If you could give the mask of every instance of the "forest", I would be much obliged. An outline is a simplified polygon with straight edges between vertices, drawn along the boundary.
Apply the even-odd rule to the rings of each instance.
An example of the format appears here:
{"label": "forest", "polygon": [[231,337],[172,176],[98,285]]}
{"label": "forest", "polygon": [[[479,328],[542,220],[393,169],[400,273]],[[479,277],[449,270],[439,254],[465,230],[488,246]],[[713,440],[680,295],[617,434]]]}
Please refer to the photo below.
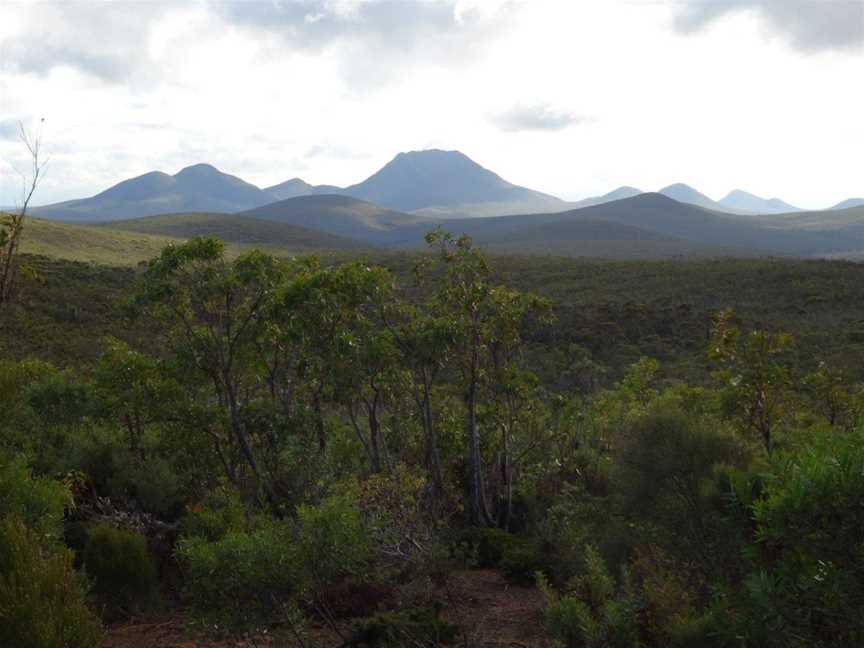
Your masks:
{"label": "forest", "polygon": [[[199,237],[171,246],[137,268],[119,268],[25,256],[14,292],[0,304],[0,646],[89,648],[106,644],[114,626],[155,614],[176,613],[200,641],[243,641],[250,646],[563,646],[567,648],[694,646],[851,646],[864,644],[864,314],[864,267],[849,262],[761,260],[609,262],[491,256],[469,239],[437,229],[427,234],[425,252],[282,257],[256,250],[233,253],[217,238]],[[495,571],[513,592],[537,596],[540,636],[498,644],[495,624],[456,622],[449,593],[457,577]]]}

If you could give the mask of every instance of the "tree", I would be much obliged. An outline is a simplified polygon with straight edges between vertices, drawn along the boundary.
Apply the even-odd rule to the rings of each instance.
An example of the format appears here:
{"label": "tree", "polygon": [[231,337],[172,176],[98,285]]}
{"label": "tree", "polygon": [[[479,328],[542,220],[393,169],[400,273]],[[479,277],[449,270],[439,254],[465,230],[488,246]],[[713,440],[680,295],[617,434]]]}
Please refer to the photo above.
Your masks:
{"label": "tree", "polygon": [[714,376],[724,385],[723,402],[727,415],[739,421],[743,428],[758,435],[768,454],[772,452],[774,445],[774,434],[777,426],[784,416],[788,394],[792,380],[791,370],[784,359],[793,346],[792,336],[787,333],[756,330],[743,334],[735,324],[734,312],[727,309],[719,314],[716,318],[709,349],[709,357],[721,366]]}
{"label": "tree", "polygon": [[[444,274],[434,298],[435,307],[449,322],[454,338],[452,360],[460,376],[460,387],[465,405],[465,424],[467,445],[469,511],[471,522],[480,525],[493,525],[496,519],[489,506],[485,482],[478,415],[478,408],[496,356],[499,364],[507,362],[513,351],[519,347],[524,319],[530,312],[545,309],[549,303],[536,297],[493,284],[492,271],[487,259],[474,245],[469,236],[456,237],[437,229],[426,235],[427,244],[437,248],[439,261],[443,264]],[[505,466],[510,464],[510,448],[505,444]],[[503,439],[510,439],[508,431]]]}
{"label": "tree", "polygon": [[17,260],[28,207],[42,177],[42,173],[47,163],[41,154],[42,142],[41,130],[35,134],[28,132],[23,123],[19,122],[19,136],[29,155],[29,172],[21,174],[23,181],[23,198],[20,208],[5,215],[0,224],[0,306],[10,301],[14,293],[19,269]]}
{"label": "tree", "polygon": [[233,438],[274,512],[280,513],[271,485],[261,469],[243,419],[243,408],[258,381],[257,375],[259,344],[271,324],[273,309],[283,288],[288,272],[287,266],[273,257],[258,251],[245,253],[232,262],[225,259],[223,243],[217,239],[197,237],[179,246],[169,246],[148,265],[133,301],[133,306],[148,313],[165,324],[168,341],[176,353],[209,380],[219,407],[225,414]]}

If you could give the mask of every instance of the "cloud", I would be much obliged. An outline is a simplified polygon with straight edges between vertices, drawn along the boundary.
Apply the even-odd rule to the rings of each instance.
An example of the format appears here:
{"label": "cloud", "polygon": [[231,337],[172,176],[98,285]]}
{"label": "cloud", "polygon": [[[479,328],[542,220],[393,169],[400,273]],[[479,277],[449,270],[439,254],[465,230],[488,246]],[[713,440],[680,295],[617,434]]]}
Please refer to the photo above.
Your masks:
{"label": "cloud", "polygon": [[595,120],[591,117],[572,112],[555,109],[550,103],[539,103],[531,105],[517,105],[505,111],[489,115],[490,121],[500,130],[509,132],[530,131],[559,131],[572,126],[589,123]]}
{"label": "cloud", "polygon": [[14,119],[2,119],[0,122],[0,140],[7,141],[18,141],[20,138],[20,128],[19,121]]}
{"label": "cloud", "polygon": [[677,5],[675,25],[681,33],[691,33],[701,30],[714,21],[732,13],[751,12],[756,14],[770,30],[785,39],[794,47],[803,51],[820,51],[864,48],[864,2],[856,0],[685,0]]}
{"label": "cloud", "polygon": [[344,79],[354,85],[386,82],[395,72],[413,64],[454,65],[482,55],[483,45],[514,16],[516,0],[498,0],[493,4],[462,0],[178,0],[174,2],[42,2],[27,0],[0,8],[0,20],[15,27],[0,31],[0,42],[9,70],[45,76],[58,66],[71,67],[108,83],[122,83],[134,78],[148,78],[161,73],[158,60],[165,34],[172,30],[165,18],[186,13],[212,19],[199,24],[199,32],[188,33],[173,44],[182,48],[182,41],[203,39],[218,40],[229,30],[252,31],[268,55],[285,56],[294,52],[317,54],[333,49],[341,59]]}

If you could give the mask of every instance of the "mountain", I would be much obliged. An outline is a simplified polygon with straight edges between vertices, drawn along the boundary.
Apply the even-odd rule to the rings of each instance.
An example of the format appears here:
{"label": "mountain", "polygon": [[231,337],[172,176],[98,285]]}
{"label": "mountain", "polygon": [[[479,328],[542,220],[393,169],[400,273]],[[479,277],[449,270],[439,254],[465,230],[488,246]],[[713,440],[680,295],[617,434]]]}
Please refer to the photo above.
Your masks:
{"label": "mountain", "polygon": [[68,201],[32,209],[32,215],[73,222],[98,222],[174,212],[187,212],[196,211],[229,213],[248,209],[272,202],[273,198],[270,194],[234,176],[222,173],[211,165],[197,164],[183,169],[173,176],[156,171],[124,181],[90,198]]}
{"label": "mountain", "polygon": [[727,211],[726,208],[690,186],[682,183],[676,183],[660,189],[657,193],[661,194],[679,202],[698,206],[718,211]]}
{"label": "mountain", "polygon": [[788,213],[803,211],[802,210],[783,201],[778,198],[765,199],[745,191],[736,189],[732,191],[719,201],[719,205],[724,208],[728,208],[735,211],[753,212],[759,214]]}
{"label": "mountain", "polygon": [[530,206],[535,210],[566,209],[567,203],[555,197],[512,184],[476,163],[461,152],[435,149],[400,153],[377,172],[362,182],[345,188],[343,194],[388,208],[406,212],[426,209],[455,210],[469,213],[480,206],[493,204],[496,213],[512,213]]}
{"label": "mountain", "polygon": [[261,219],[278,223],[293,225],[372,243],[380,243],[389,239],[389,232],[399,227],[408,226],[417,226],[424,231],[432,228],[421,217],[390,210],[371,203],[347,196],[329,195],[301,196],[265,205],[242,213],[241,216],[251,219]]}
{"label": "mountain", "polygon": [[332,185],[312,185],[299,178],[294,178],[285,182],[264,189],[264,191],[272,195],[275,200],[282,200],[290,198],[309,195],[326,194],[338,194],[342,192],[342,188]]}
{"label": "mountain", "polygon": [[111,222],[99,225],[99,228],[150,235],[186,239],[196,236],[216,236],[227,244],[263,248],[294,253],[299,252],[327,250],[350,250],[367,249],[371,246],[348,238],[296,225],[256,219],[236,214],[210,213],[183,213],[179,214],[166,214]]}
{"label": "mountain", "polygon": [[830,210],[839,210],[851,208],[856,207],[864,206],[864,198],[850,198],[839,203],[830,208]]}
{"label": "mountain", "polygon": [[592,206],[632,197],[644,193],[642,190],[629,186],[622,186],[602,196],[590,197],[569,204],[571,208],[579,208]]}

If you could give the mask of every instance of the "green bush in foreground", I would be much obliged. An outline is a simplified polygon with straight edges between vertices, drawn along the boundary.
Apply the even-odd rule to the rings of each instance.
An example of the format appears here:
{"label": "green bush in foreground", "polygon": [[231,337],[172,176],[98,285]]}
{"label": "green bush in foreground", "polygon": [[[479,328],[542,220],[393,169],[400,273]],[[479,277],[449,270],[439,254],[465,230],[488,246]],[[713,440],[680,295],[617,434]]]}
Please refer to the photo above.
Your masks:
{"label": "green bush in foreground", "polygon": [[276,522],[255,531],[233,531],[216,541],[201,537],[187,537],[180,540],[176,549],[177,556],[187,576],[187,590],[194,615],[214,633],[229,633],[262,628],[283,620],[289,611],[299,592],[300,583],[289,530],[285,524]]}
{"label": "green bush in foreground", "polygon": [[148,550],[145,538],[139,534],[105,524],[101,524],[89,530],[87,544],[83,553],[84,570],[94,583],[93,590],[109,615],[134,613],[150,606],[158,599],[158,572],[154,561]]}
{"label": "green bush in foreground", "polygon": [[72,554],[68,550],[46,547],[44,538],[28,528],[18,519],[7,517],[0,525],[0,646],[22,648],[92,648],[101,645],[102,635],[99,621],[86,606],[81,584],[72,566]]}

